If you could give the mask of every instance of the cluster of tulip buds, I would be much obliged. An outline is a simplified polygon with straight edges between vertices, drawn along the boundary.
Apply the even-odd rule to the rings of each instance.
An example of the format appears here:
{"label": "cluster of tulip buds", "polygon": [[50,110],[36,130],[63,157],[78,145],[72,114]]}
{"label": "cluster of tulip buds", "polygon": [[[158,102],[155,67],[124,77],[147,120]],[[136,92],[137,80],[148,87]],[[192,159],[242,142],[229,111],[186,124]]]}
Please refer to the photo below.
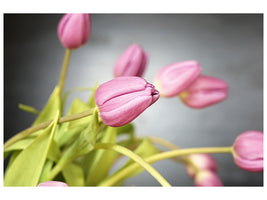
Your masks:
{"label": "cluster of tulip buds", "polygon": [[220,179],[217,174],[218,168],[218,166],[215,160],[211,155],[207,154],[192,154],[188,156],[187,155],[186,160],[188,163],[186,166],[186,171],[190,178],[194,179],[195,185],[198,186],[221,186],[223,185]]}
{"label": "cluster of tulip buds", "polygon": [[[114,79],[101,84],[96,91],[94,98],[101,120],[105,125],[113,127],[119,127],[128,124],[136,118],[149,107],[157,101],[160,97],[164,98],[179,97],[186,106],[197,109],[207,107],[218,103],[224,100],[228,97],[228,84],[224,81],[218,78],[201,74],[202,69],[199,62],[194,60],[189,60],[172,63],[161,68],[156,74],[154,78],[154,85],[146,81],[143,76],[148,64],[149,56],[139,44],[132,44],[120,55],[115,63],[113,70]],[[258,131],[248,131],[238,136],[233,145],[232,151],[235,164],[246,171],[263,171],[263,133]],[[76,49],[83,45],[88,41],[91,30],[90,14],[65,14],[58,25],[58,36],[63,46],[68,49]],[[190,178],[194,180],[196,186],[222,186],[223,184],[217,174],[218,166],[214,158],[207,154],[193,154],[183,157],[186,161],[186,170]],[[39,184],[38,187],[68,187],[66,183],[55,181],[48,181]]]}

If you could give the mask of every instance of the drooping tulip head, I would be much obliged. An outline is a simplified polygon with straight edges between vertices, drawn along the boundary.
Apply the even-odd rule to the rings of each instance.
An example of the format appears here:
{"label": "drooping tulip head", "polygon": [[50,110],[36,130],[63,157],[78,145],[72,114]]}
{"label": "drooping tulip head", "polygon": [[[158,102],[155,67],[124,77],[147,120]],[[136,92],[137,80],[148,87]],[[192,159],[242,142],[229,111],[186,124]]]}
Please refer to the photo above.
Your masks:
{"label": "drooping tulip head", "polygon": [[116,127],[122,126],[132,121],[151,105],[159,99],[159,93],[152,84],[148,83],[145,79],[135,76],[126,76],[124,77],[118,77],[100,85],[95,94],[95,101],[100,113],[100,116],[102,120],[106,125]]}
{"label": "drooping tulip head", "polygon": [[238,136],[235,141],[233,145],[233,155],[236,165],[243,169],[247,171],[255,172],[259,171],[263,171],[263,132],[257,131],[246,131]]}
{"label": "drooping tulip head", "polygon": [[194,180],[196,186],[223,186],[223,184],[222,182],[216,173],[212,171],[208,170],[203,170],[199,172],[198,172],[195,177]]}
{"label": "drooping tulip head", "polygon": [[[202,170],[209,170],[215,172],[217,172],[218,168],[218,166],[215,160],[211,155],[207,154],[192,154],[186,157],[186,158],[190,163],[190,164],[186,166],[186,168],[188,175],[193,179],[196,174],[196,169],[194,168],[197,168],[197,171]],[[192,166],[193,165],[195,166]]]}
{"label": "drooping tulip head", "polygon": [[91,30],[90,14],[84,14],[78,13],[76,14],[65,14],[60,21],[58,25],[58,29],[57,30],[58,36],[62,44],[65,48],[71,49],[75,49],[86,43],[89,38]]}
{"label": "drooping tulip head", "polygon": [[214,77],[202,75],[200,75],[194,82],[179,95],[180,99],[188,106],[192,108],[204,108],[211,105],[216,104],[224,100],[228,97],[228,84],[224,81],[220,79]]}
{"label": "drooping tulip head", "polygon": [[68,187],[68,185],[66,183],[58,181],[48,181],[40,183],[37,187]]}
{"label": "drooping tulip head", "polygon": [[137,76],[142,77],[142,76],[144,73],[148,60],[148,56],[144,51],[141,46],[140,46],[136,44],[133,44],[128,47],[118,59],[115,64],[113,72],[115,77],[126,76]]}
{"label": "drooping tulip head", "polygon": [[154,79],[154,84],[159,91],[162,97],[173,97],[178,95],[192,83],[199,76],[201,72],[201,68],[199,63],[198,62],[193,60],[189,60],[189,61],[178,62],[173,64],[168,65],[160,69],[157,73]]}

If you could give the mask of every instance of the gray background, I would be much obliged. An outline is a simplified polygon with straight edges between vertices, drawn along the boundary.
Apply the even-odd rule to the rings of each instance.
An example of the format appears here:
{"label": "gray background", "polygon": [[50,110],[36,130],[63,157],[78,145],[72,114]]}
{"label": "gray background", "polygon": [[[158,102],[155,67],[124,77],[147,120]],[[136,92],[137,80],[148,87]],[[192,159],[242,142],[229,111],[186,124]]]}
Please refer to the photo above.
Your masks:
{"label": "gray background", "polygon": [[[101,83],[112,79],[112,69],[116,60],[125,49],[132,43],[136,43],[142,46],[149,55],[149,64],[144,76],[149,82],[153,82],[154,75],[161,67],[171,63],[191,59],[198,60],[202,66],[203,74],[218,77],[226,81],[230,85],[229,98],[220,104],[199,110],[195,110],[187,107],[177,98],[161,99],[148,109],[134,121],[138,136],[151,135],[158,136],[171,141],[181,147],[230,146],[238,135],[247,130],[256,130],[263,131],[263,15],[259,14],[91,14],[92,30],[89,42],[80,49],[73,51],[65,89],[93,86],[97,81]],[[65,50],[61,45],[57,37],[57,25],[62,15],[48,14],[18,14],[4,14],[4,139],[6,140],[16,133],[28,127],[35,117],[18,109],[18,103],[29,105],[41,110],[53,89],[57,83]],[[256,186],[263,185],[263,173],[253,173],[244,171],[235,166],[231,155],[225,154],[219,155],[214,155],[219,165],[219,175],[225,186]],[[184,167],[170,161],[161,161],[154,165],[172,185],[181,186],[190,186],[194,183],[185,173]],[[148,173],[144,173],[129,180],[126,184],[140,186],[144,185],[153,186],[159,185]],[[71,95],[68,104],[77,96],[86,102],[88,95],[85,91]]]}

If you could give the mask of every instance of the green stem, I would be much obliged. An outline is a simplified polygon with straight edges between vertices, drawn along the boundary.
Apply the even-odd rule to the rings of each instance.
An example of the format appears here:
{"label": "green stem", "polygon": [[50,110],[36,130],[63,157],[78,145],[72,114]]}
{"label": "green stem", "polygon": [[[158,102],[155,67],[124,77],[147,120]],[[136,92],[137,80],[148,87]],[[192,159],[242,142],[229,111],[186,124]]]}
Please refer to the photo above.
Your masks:
{"label": "green stem", "polygon": [[67,72],[70,58],[71,54],[71,49],[66,49],[64,58],[61,70],[61,72],[58,84],[59,88],[59,92],[60,96],[61,97],[63,89],[64,89],[64,86]]}
{"label": "green stem", "polygon": [[[170,158],[192,154],[207,153],[232,153],[232,146],[230,147],[213,147],[195,148],[181,149],[173,150],[156,154],[145,159],[146,163],[154,163],[154,162]],[[108,179],[107,179],[98,185],[101,186],[109,186],[113,185],[128,175],[136,170],[140,167],[137,163],[134,163],[109,177]]]}
{"label": "green stem", "polygon": [[95,149],[106,149],[115,151],[124,155],[127,156],[135,161],[137,166],[141,166],[149,172],[162,186],[171,186],[162,176],[158,171],[157,171],[149,164],[142,158],[133,152],[126,148],[122,146],[114,144],[102,143],[98,143],[96,144],[95,145]]}
{"label": "green stem", "polygon": [[[11,145],[17,141],[22,139],[37,131],[45,128],[49,126],[53,120],[50,120],[36,125],[26,129],[18,133],[14,136],[5,142],[4,147],[4,149]],[[81,118],[86,117],[93,114],[95,108],[83,112],[74,114],[72,115],[61,117],[58,122],[58,124],[59,124],[71,121],[80,119]]]}

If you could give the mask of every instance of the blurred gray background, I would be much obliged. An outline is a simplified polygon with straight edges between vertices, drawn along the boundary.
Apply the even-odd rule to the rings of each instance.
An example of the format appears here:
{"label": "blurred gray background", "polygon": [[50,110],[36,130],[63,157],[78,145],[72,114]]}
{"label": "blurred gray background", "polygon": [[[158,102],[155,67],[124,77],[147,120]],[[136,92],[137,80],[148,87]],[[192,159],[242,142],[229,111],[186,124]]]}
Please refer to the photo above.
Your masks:
{"label": "blurred gray background", "polygon": [[[201,110],[197,110],[186,107],[178,98],[164,99],[162,98],[148,109],[134,121],[138,136],[151,135],[158,136],[171,141],[181,147],[230,146],[239,134],[248,130],[256,130],[263,131],[263,14],[91,14],[92,28],[91,36],[88,43],[77,50],[73,51],[66,82],[65,90],[75,87],[85,87],[92,86],[97,82],[102,83],[113,78],[112,71],[115,61],[127,47],[133,43],[141,45],[149,55],[149,64],[144,76],[149,82],[153,82],[154,75],[160,68],[168,64],[189,59],[199,60],[203,74],[217,77],[226,81],[230,87],[228,99],[221,103]],[[57,37],[57,25],[62,15],[54,14],[4,14],[4,137],[5,141],[13,135],[31,125],[35,116],[18,109],[18,103],[29,105],[41,110],[57,83],[65,51]],[[219,165],[219,175],[225,186],[263,186],[263,173],[255,173],[243,171],[234,164],[231,155],[225,154],[219,155],[214,155]],[[186,175],[184,167],[171,161],[162,161],[154,164],[155,168],[174,186],[194,186],[193,181]],[[127,181],[126,185],[147,186],[156,186],[160,185],[147,173],[145,172]],[[85,92],[77,92],[70,96],[68,104],[77,96],[83,100],[87,101],[89,93]]]}

